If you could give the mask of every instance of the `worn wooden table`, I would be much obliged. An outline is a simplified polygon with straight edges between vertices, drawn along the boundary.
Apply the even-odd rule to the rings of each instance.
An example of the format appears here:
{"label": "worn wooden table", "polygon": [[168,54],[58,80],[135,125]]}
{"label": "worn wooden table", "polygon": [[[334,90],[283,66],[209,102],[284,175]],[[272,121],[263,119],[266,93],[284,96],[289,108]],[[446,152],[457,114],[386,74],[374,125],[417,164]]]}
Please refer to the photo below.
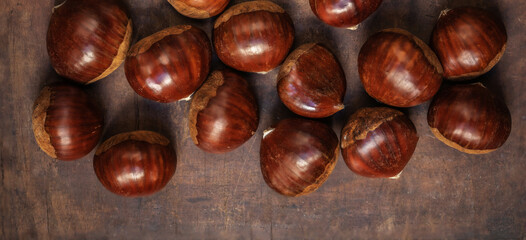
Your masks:
{"label": "worn wooden table", "polygon": [[[263,130],[279,120],[293,115],[280,103],[274,86],[277,69],[266,75],[244,74],[256,91],[260,107],[261,120],[257,134],[240,148],[228,154],[218,155],[207,154],[195,147],[190,138],[187,126],[188,102],[161,104],[146,100],[135,94],[126,81],[122,67],[105,79],[85,88],[103,106],[105,117],[104,139],[121,132],[142,129],[158,131],[170,137],[179,154],[176,174],[164,190],[153,196],[133,199],[116,196],[108,191],[98,182],[92,167],[93,152],[82,159],[72,162],[63,162],[50,159],[37,147],[31,128],[32,105],[42,87],[59,79],[50,66],[46,50],[45,37],[54,0],[1,0],[0,5],[0,80],[0,136],[0,193],[0,239],[166,239],[170,238],[193,239],[253,239],[446,238],[526,238],[526,94],[526,59],[526,6],[522,0],[385,0],[378,12],[361,25],[358,31],[332,28],[318,21],[311,12],[307,0],[275,0],[291,15],[296,27],[295,47],[307,42],[320,41],[332,49],[344,67],[348,84],[345,100],[346,109],[325,121],[338,133],[347,117],[359,107],[377,105],[363,90],[357,74],[357,53],[368,36],[382,28],[397,27],[407,29],[427,42],[440,10],[449,7],[470,5],[486,7],[502,16],[509,35],[508,48],[500,63],[481,80],[506,101],[512,113],[513,129],[507,143],[499,150],[488,155],[471,156],[447,147],[432,136],[426,124],[427,104],[405,110],[416,125],[420,138],[415,154],[399,180],[368,179],[352,173],[340,159],[328,180],[317,192],[298,198],[280,196],[265,185],[259,167],[259,147]],[[211,33],[212,20],[197,21],[182,17],[164,0],[128,0],[134,23],[134,42],[166,27],[184,23],[194,24]],[[220,65],[216,57],[214,67]]]}

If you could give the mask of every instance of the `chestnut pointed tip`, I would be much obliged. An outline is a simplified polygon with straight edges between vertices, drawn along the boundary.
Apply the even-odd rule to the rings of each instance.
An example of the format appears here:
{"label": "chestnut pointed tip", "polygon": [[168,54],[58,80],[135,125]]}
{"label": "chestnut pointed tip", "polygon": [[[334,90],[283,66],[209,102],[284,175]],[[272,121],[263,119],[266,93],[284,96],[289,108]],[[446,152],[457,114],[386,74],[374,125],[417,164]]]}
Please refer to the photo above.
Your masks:
{"label": "chestnut pointed tip", "polygon": [[439,15],[439,19],[443,17],[448,14],[448,11],[449,13],[451,9],[447,8],[443,10],[442,10]]}
{"label": "chestnut pointed tip", "polygon": [[357,24],[353,26],[347,28],[348,30],[355,31],[359,29],[360,24]]}
{"label": "chestnut pointed tip", "polygon": [[346,106],[342,103],[335,105],[334,108],[336,111],[340,111],[344,109],[345,107]]}
{"label": "chestnut pointed tip", "polygon": [[265,138],[276,129],[274,128],[270,128],[263,131],[263,138]]}
{"label": "chestnut pointed tip", "polygon": [[68,0],[66,0],[61,3],[57,5],[52,8],[52,13],[53,13],[58,9],[64,5]]}
{"label": "chestnut pointed tip", "polygon": [[401,171],[396,175],[388,178],[388,179],[392,180],[396,180],[400,179],[400,178],[402,174],[403,170]]}

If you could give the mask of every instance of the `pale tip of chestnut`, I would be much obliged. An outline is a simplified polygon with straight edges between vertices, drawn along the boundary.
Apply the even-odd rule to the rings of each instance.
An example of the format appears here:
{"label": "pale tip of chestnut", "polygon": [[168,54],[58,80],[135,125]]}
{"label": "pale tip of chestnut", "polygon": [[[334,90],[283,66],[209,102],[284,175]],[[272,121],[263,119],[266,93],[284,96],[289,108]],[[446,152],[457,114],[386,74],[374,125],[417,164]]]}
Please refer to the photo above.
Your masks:
{"label": "pale tip of chestnut", "polygon": [[345,107],[346,106],[342,103],[336,105],[333,107],[339,111],[344,109]]}
{"label": "pale tip of chestnut", "polygon": [[186,101],[186,102],[191,100],[193,97],[195,93],[196,92],[192,93],[186,97],[179,100],[180,101]]}
{"label": "pale tip of chestnut", "polygon": [[391,180],[396,180],[400,178],[403,171],[404,170],[401,171],[396,175],[392,177],[387,178]]}
{"label": "pale tip of chestnut", "polygon": [[263,138],[264,138],[269,134],[275,130],[275,128],[269,128],[271,129],[267,129],[263,131]]}
{"label": "pale tip of chestnut", "polygon": [[63,6],[63,5],[68,1],[66,0],[61,3],[53,7],[52,12],[53,14],[55,10]]}
{"label": "pale tip of chestnut", "polygon": [[439,19],[446,15],[447,15],[447,13],[452,9],[446,9],[442,10],[439,16]]}
{"label": "pale tip of chestnut", "polygon": [[355,25],[346,29],[351,30],[353,31],[358,30],[358,29],[360,25],[361,24],[356,24],[358,25]]}
{"label": "pale tip of chestnut", "polygon": [[[268,74],[270,71],[265,71],[265,72],[256,72],[257,74],[265,75]],[[272,71],[272,70],[271,70]]]}

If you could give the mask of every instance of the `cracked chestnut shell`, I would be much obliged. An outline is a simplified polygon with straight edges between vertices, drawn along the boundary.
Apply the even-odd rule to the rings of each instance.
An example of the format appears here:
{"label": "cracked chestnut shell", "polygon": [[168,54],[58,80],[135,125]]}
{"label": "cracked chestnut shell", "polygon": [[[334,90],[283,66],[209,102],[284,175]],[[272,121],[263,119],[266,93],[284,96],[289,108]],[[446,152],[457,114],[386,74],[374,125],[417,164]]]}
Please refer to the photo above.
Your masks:
{"label": "cracked chestnut shell", "polygon": [[100,145],[95,154],[93,165],[96,175],[105,188],[114,193],[122,196],[131,197],[145,196],[153,194],[161,190],[170,180],[175,173],[177,161],[176,154],[167,138],[157,133],[149,131],[135,131],[116,135],[110,138]]}
{"label": "cracked chestnut shell", "polygon": [[363,21],[376,11],[381,4],[383,0],[341,0],[337,1],[331,0],[310,0],[309,2],[313,12],[320,20],[332,26],[345,28],[354,29]]}
{"label": "cracked chestnut shell", "polygon": [[462,8],[448,9],[443,11],[440,16],[432,33],[431,44],[441,62],[444,69],[444,76],[450,80],[462,80],[474,78],[487,72],[493,68],[499,61],[506,49],[507,35],[504,24],[497,18],[488,12],[482,9],[473,7],[460,7]]}
{"label": "cracked chestnut shell", "polygon": [[338,139],[334,131],[325,124],[311,120],[303,119],[283,119],[272,129],[266,130],[261,143],[260,156],[261,169],[265,182],[278,193],[288,196],[300,196],[310,193],[314,191],[325,182],[333,170],[338,158]]}
{"label": "cracked chestnut shell", "polygon": [[209,78],[195,94],[192,99],[189,114],[189,127],[191,136],[195,145],[204,150],[213,153],[222,153],[234,150],[248,140],[256,131],[259,123],[258,116],[258,107],[254,95],[245,79],[230,70],[222,70],[213,72]]}
{"label": "cracked chestnut shell", "polygon": [[399,111],[390,108],[380,107],[375,108],[362,108],[352,115],[344,127],[341,134],[341,146],[343,158],[348,167],[354,172],[362,176],[374,178],[397,178],[413,155],[415,149],[419,138],[414,125],[409,118]]}
{"label": "cracked chestnut shell", "polygon": [[213,32],[213,41],[216,52],[221,61],[227,65],[239,71],[265,73],[277,67],[286,57],[292,45],[294,38],[294,27],[292,21],[283,8],[269,1],[250,1],[235,5],[224,12],[215,22]]}
{"label": "cracked chestnut shell", "polygon": [[198,19],[203,19],[212,17],[217,15],[223,11],[227,6],[231,0],[168,0],[169,3],[181,14],[188,17]]}
{"label": "cracked chestnut shell", "polygon": [[126,58],[125,65],[125,71],[126,77],[130,85],[140,96],[162,103],[177,101],[190,96],[204,81],[209,73],[212,55],[211,50],[211,45],[205,32],[198,28],[188,25],[177,25],[163,30],[143,39],[135,44],[130,50]]}
{"label": "cracked chestnut shell", "polygon": [[51,16],[46,42],[51,64],[59,75],[83,84],[88,84],[104,78],[118,68],[123,61],[130,44],[132,33],[132,22],[126,9],[122,2],[117,0],[66,0],[64,3],[55,7]]}
{"label": "cracked chestnut shell", "polygon": [[428,123],[434,135],[441,141],[447,145],[465,153],[474,154],[484,154],[494,151],[503,145],[509,136],[511,131],[511,116],[506,104],[499,99],[480,83],[450,86],[443,89],[437,94],[430,105],[427,117]]}
{"label": "cracked chestnut shell", "polygon": [[346,81],[344,73],[339,62],[329,50],[317,43],[309,43],[301,46],[292,52],[287,58],[282,66],[278,75],[278,80],[277,87],[280,99],[290,110],[299,115],[312,118],[321,118],[330,116],[344,108],[343,99],[346,89]]}
{"label": "cracked chestnut shell", "polygon": [[358,63],[358,68],[361,81],[367,93],[376,100],[389,105],[399,107],[410,107],[418,105],[431,99],[439,89],[442,82],[442,78],[443,70],[438,59],[431,49],[417,37],[406,31],[401,29],[385,29],[371,36],[362,47],[359,54]]}
{"label": "cracked chestnut shell", "polygon": [[95,105],[90,97],[79,87],[75,85],[63,83],[49,85],[43,88],[34,104],[32,118],[32,127],[37,142],[39,146],[45,153],[53,158],[61,160],[73,160],[78,159],[86,155],[95,148],[101,136],[103,127],[103,116],[99,108]]}

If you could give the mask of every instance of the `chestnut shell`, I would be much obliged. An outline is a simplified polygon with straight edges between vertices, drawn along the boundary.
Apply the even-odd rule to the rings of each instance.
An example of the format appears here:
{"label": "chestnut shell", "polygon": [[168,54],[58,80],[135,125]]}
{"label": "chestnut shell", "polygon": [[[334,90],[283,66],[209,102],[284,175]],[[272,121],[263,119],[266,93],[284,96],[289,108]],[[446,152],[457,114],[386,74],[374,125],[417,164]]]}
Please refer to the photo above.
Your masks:
{"label": "chestnut shell", "polygon": [[344,127],[341,134],[342,138],[341,143],[342,154],[345,162],[352,171],[362,176],[376,178],[393,178],[399,175],[413,155],[415,149],[419,138],[414,125],[409,118],[399,111],[393,109],[382,107],[376,108],[362,108],[352,115],[347,123]]}
{"label": "chestnut shell", "polygon": [[331,0],[309,0],[310,6],[312,11],[319,19],[328,24],[335,27],[340,27],[354,29],[359,24],[375,12],[382,2],[382,0],[341,0],[337,1]]}
{"label": "chestnut shell", "polygon": [[314,191],[325,182],[336,164],[338,157],[338,139],[334,131],[325,124],[311,120],[303,119],[283,119],[272,129],[265,131],[261,144],[260,155],[261,170],[265,181],[270,187],[279,193],[288,196],[300,196],[310,193]]}
{"label": "chestnut shell", "polygon": [[462,8],[448,9],[443,11],[440,16],[433,31],[431,40],[431,44],[442,64],[445,77],[450,80],[461,80],[470,79],[481,75],[492,69],[499,61],[506,49],[507,35],[504,25],[500,20],[483,9],[472,7],[460,7]]}
{"label": "chestnut shell", "polygon": [[71,84],[63,83],[57,83],[43,88],[33,107],[32,122],[33,131],[37,142],[39,146],[47,155],[60,160],[73,160],[78,159],[86,155],[95,148],[101,136],[103,127],[103,116],[99,108],[95,105],[90,97],[79,87]]}
{"label": "chestnut shell", "polygon": [[51,64],[58,74],[79,83],[88,84],[104,78],[118,68],[123,61],[130,44],[132,33],[132,22],[126,8],[121,1],[115,0],[68,0],[54,8],[51,17],[46,40],[48,53],[50,58]]}
{"label": "chestnut shell", "polygon": [[227,6],[231,0],[167,0],[179,13],[183,15],[191,18],[202,19],[209,18],[217,15],[223,11]]}
{"label": "chestnut shell", "polygon": [[134,197],[150,195],[159,191],[167,184],[175,173],[177,161],[176,154],[167,138],[157,133],[148,131],[135,131],[120,134],[113,136],[100,145],[95,154],[93,164],[96,175],[105,188],[114,193],[123,196]]}
{"label": "chestnut shell", "polygon": [[282,66],[278,75],[278,80],[277,87],[280,99],[290,110],[299,115],[312,118],[321,118],[330,116],[344,108],[343,101],[346,89],[346,82],[345,75],[339,62],[329,50],[317,43],[311,43],[302,45],[291,53],[287,58]]}
{"label": "chestnut shell", "polygon": [[163,103],[177,101],[190,96],[205,80],[210,70],[210,66],[212,55],[210,42],[205,32],[198,28],[188,25],[181,25],[165,29],[139,41],[130,49],[125,62],[125,71],[126,77],[130,85],[139,95],[152,100]]}
{"label": "chestnut shell", "polygon": [[465,153],[474,154],[484,154],[494,151],[500,147],[505,143],[511,132],[511,115],[505,103],[499,99],[480,83],[449,86],[439,91],[430,105],[427,117],[428,123],[434,135],[441,141],[447,145]]}
{"label": "chestnut shell", "polygon": [[277,67],[286,57],[292,45],[294,38],[294,27],[291,19],[284,9],[277,5],[269,1],[250,1],[238,4],[226,10],[216,21],[214,25],[213,36],[214,47],[218,56],[223,63],[239,71],[265,73]]}
{"label": "chestnut shell", "polygon": [[379,101],[392,106],[401,107],[410,107],[418,105],[431,99],[439,89],[442,82],[442,78],[443,70],[437,57],[428,46],[419,39],[407,31],[400,29],[385,29],[371,36],[362,47],[359,54],[358,63],[358,68],[361,81],[367,93],[372,97]]}
{"label": "chestnut shell", "polygon": [[256,131],[259,123],[258,116],[258,108],[255,97],[246,80],[237,74],[229,70],[214,71],[209,78],[195,94],[192,99],[189,114],[189,127],[191,136],[196,146],[206,151],[214,153],[221,153],[231,151],[238,147],[248,140]]}

